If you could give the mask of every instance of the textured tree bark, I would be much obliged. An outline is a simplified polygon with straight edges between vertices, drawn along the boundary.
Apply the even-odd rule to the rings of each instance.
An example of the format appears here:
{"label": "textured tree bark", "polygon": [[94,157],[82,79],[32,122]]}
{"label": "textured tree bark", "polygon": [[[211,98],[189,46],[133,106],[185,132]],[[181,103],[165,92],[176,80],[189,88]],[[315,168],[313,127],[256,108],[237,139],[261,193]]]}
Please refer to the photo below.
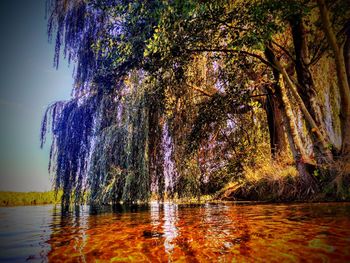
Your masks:
{"label": "textured tree bark", "polygon": [[[290,26],[291,24],[293,42],[295,54],[295,69],[298,83],[297,88],[298,92],[304,103],[306,107],[309,111],[320,131],[326,139],[329,142],[328,136],[326,130],[320,103],[317,98],[317,94],[315,84],[309,66],[310,61],[309,52],[307,41],[306,37],[307,37],[306,29],[302,17],[299,15],[295,15],[290,21]],[[313,140],[316,139],[311,136]]]}
{"label": "textured tree bark", "polygon": [[[318,156],[323,159],[326,158],[327,163],[328,162],[332,162],[333,160],[333,155],[328,146],[329,146],[329,142],[323,135],[320,131],[318,126],[305,105],[297,90],[296,86],[290,78],[288,74],[285,69],[278,60],[275,60],[276,65],[280,71],[285,82],[295,99],[303,114],[307,124],[309,127],[311,132],[316,136],[317,140],[315,140],[315,143],[317,143],[317,146],[321,153],[323,153],[322,156]],[[325,162],[322,159],[320,163],[321,163]]]}
{"label": "textured tree bark", "polygon": [[151,191],[156,190],[159,199],[163,201],[165,188],[165,182],[163,170],[164,160],[163,161],[162,140],[162,128],[160,122],[161,117],[156,102],[150,103],[149,114],[149,144],[148,148],[149,162],[149,173],[151,177]]}
{"label": "textured tree bark", "polygon": [[271,48],[268,47],[265,51],[265,55],[270,62],[276,66],[273,70],[274,77],[276,81],[275,90],[275,95],[277,99],[278,104],[281,110],[281,115],[289,144],[290,148],[292,152],[302,185],[309,191],[316,191],[318,187],[316,182],[312,175],[312,172],[315,168],[316,163],[307,155],[306,150],[300,137],[295,118],[289,98],[285,87],[280,74],[281,70],[278,70],[279,66],[276,64],[277,60]]}
{"label": "textured tree bark", "polygon": [[302,187],[304,187],[305,193],[307,195],[314,192],[318,191],[318,186],[316,181],[312,174],[316,167],[316,162],[308,156],[305,148],[300,137],[295,118],[283,81],[280,81],[279,90],[284,108],[285,112],[286,125],[285,125],[290,143],[293,155],[299,175]]}
{"label": "textured tree bark", "polygon": [[[280,74],[277,70],[273,68],[273,75],[275,82],[273,86],[266,89],[267,93],[267,98],[265,104],[265,108],[267,115],[268,124],[270,139],[271,154],[273,158],[277,158],[285,153],[288,149],[286,138],[286,134],[288,138],[288,130],[284,128],[286,121],[286,117],[284,111],[284,106],[282,101],[282,97],[280,92],[279,83]],[[269,62],[273,64],[274,55],[270,48],[265,50],[265,55]],[[294,151],[294,147],[290,146],[293,153]]]}
{"label": "textured tree bark", "polygon": [[292,107],[290,101],[288,97],[287,91],[283,82],[284,81],[280,81],[278,86],[280,95],[282,99],[282,103],[283,103],[289,129],[293,140],[294,147],[296,150],[296,154],[295,158],[297,162],[301,159],[305,160],[303,161],[313,163],[313,161],[311,161],[309,157],[307,157],[306,151],[301,139],[299,133],[296,123],[296,119],[292,110]]}
{"label": "textured tree bark", "polygon": [[338,45],[336,37],[331,23],[328,9],[324,0],[317,0],[318,5],[320,12],[320,16],[323,27],[323,29],[331,49],[333,51],[336,68],[339,89],[341,100],[341,121],[342,143],[342,156],[350,156],[350,92],[344,57],[341,51],[341,47]]}
{"label": "textured tree bark", "polygon": [[265,110],[267,115],[268,124],[270,139],[271,154],[273,158],[277,158],[281,155],[286,152],[287,148],[285,136],[285,132],[283,126],[282,109],[277,97],[271,89],[268,89],[267,92],[268,93],[266,102],[265,106]]}
{"label": "textured tree bark", "polygon": [[348,82],[348,83],[350,87],[350,20],[346,23],[345,28],[346,40],[344,44],[343,54],[344,58],[345,65]]}

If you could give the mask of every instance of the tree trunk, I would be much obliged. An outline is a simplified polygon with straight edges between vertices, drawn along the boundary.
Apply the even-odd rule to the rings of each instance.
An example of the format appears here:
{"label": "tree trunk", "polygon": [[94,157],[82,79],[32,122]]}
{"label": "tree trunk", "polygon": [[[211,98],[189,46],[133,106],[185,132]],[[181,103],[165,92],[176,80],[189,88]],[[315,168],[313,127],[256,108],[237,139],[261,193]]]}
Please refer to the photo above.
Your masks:
{"label": "tree trunk", "polygon": [[316,164],[313,159],[308,156],[300,137],[295,118],[286,90],[282,81],[280,81],[280,85],[278,85],[281,98],[284,107],[285,113],[286,124],[285,126],[289,134],[288,135],[291,147],[301,183],[302,186],[306,188],[304,190],[305,192],[305,196],[318,190],[318,186],[316,181],[312,174],[316,167]]}
{"label": "tree trunk", "polygon": [[[297,15],[290,20],[295,54],[295,70],[296,72],[298,85],[296,85],[296,88],[300,97],[315,123],[314,125],[307,122],[307,127],[311,130],[316,130],[322,135],[324,142],[320,141],[319,136],[313,132],[309,133],[311,139],[313,143],[313,148],[316,159],[321,161],[322,164],[325,155],[332,155],[329,150],[330,141],[326,130],[322,112],[316,93],[316,89],[312,75],[309,68],[310,59],[309,56],[309,51],[306,38],[306,29],[301,16]],[[330,161],[333,158],[329,158]]]}
{"label": "tree trunk", "polygon": [[272,64],[276,66],[273,70],[274,77],[276,81],[275,87],[275,96],[280,107],[284,126],[287,136],[288,140],[299,175],[302,185],[306,187],[308,192],[309,191],[315,192],[318,188],[315,180],[312,175],[312,173],[315,168],[315,162],[308,156],[304,147],[298,131],[295,118],[283,81],[281,80],[281,76],[280,71],[276,62],[277,60],[271,48],[269,46],[265,51],[265,55],[270,62]]}
{"label": "tree trunk", "polygon": [[[310,129],[310,133],[311,131],[317,139],[315,143],[322,154],[323,155],[319,157],[323,159],[324,159],[328,162],[332,162],[333,158],[333,155],[328,146],[329,146],[329,142],[327,140],[320,131],[318,126],[305,105],[297,90],[296,86],[293,82],[288,74],[285,69],[277,59],[275,61],[276,66],[280,71],[285,82],[292,94],[295,98],[297,103],[301,110],[303,114],[307,124]],[[321,159],[321,163],[325,162]]]}
{"label": "tree trunk", "polygon": [[272,158],[277,158],[281,155],[286,152],[287,148],[285,136],[285,132],[283,128],[283,124],[282,111],[281,106],[276,95],[272,89],[268,88],[266,93],[268,93],[267,98],[265,105],[265,109],[267,116],[270,139],[271,152]]}
{"label": "tree trunk", "polygon": [[345,26],[346,41],[345,41],[343,53],[345,65],[348,82],[349,86],[350,84],[350,19]]}
{"label": "tree trunk", "polygon": [[162,139],[162,127],[160,123],[160,119],[161,117],[158,109],[157,102],[152,102],[154,103],[150,103],[149,112],[149,140],[148,144],[149,166],[149,172],[151,179],[151,191],[155,191],[159,200],[163,201],[165,189],[165,184],[163,170],[164,160],[163,162]]}
{"label": "tree trunk", "polygon": [[327,38],[329,44],[333,52],[335,61],[339,89],[341,100],[341,121],[342,143],[342,155],[346,156],[350,155],[350,92],[348,80],[348,77],[346,73],[346,68],[343,53],[342,55],[341,49],[337,42],[336,36],[334,32],[330,21],[329,12],[326,5],[324,0],[317,0],[318,5],[320,12],[320,16],[323,27],[324,32]]}
{"label": "tree trunk", "polygon": [[[270,138],[270,142],[271,152],[272,158],[276,158],[282,155],[287,151],[286,132],[284,128],[284,124],[286,121],[284,114],[284,110],[279,87],[278,88],[279,83],[280,73],[276,69],[272,69],[275,82],[273,86],[267,88],[267,97],[265,109],[267,114],[268,125]],[[271,64],[273,63],[274,53],[269,49],[265,49],[265,55]]]}
{"label": "tree trunk", "polygon": [[298,162],[302,159],[302,162],[307,162],[314,163],[307,155],[305,148],[300,137],[298,129],[296,123],[296,119],[294,113],[293,113],[291,104],[286,91],[284,83],[280,81],[278,86],[278,90],[276,90],[276,93],[280,95],[284,110],[285,111],[288,128],[290,131],[293,142],[294,147],[296,151],[296,156],[294,156],[297,163]]}
{"label": "tree trunk", "polygon": [[293,42],[295,54],[295,69],[297,76],[298,84],[297,89],[304,103],[309,110],[312,117],[314,118],[317,125],[322,127],[322,130],[325,131],[325,127],[324,123],[321,109],[320,104],[317,99],[317,95],[316,89],[312,75],[309,68],[310,59],[309,56],[309,51],[306,38],[306,29],[302,19],[299,15],[292,18],[295,18],[290,21],[292,32]]}

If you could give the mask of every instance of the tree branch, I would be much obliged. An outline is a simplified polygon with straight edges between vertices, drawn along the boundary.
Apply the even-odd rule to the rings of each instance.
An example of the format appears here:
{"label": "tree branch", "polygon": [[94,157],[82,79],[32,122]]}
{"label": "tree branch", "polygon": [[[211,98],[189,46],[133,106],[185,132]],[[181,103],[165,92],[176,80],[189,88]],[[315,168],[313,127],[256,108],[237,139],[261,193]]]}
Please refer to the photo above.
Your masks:
{"label": "tree branch", "polygon": [[195,86],[191,85],[187,83],[186,84],[187,86],[201,93],[206,96],[210,97],[214,97],[212,96],[216,93],[212,93],[210,92]]}
{"label": "tree branch", "polygon": [[288,57],[292,59],[293,63],[295,60],[288,50],[276,42],[272,40],[271,41],[272,45],[273,44],[283,51]]}
{"label": "tree branch", "polygon": [[245,55],[256,58],[264,64],[277,70],[279,70],[278,67],[277,67],[269,62],[260,55],[246,51],[242,50],[227,49],[215,48],[201,48],[197,49],[187,49],[187,51],[196,53],[205,52],[213,52],[230,53],[234,53],[242,55]]}

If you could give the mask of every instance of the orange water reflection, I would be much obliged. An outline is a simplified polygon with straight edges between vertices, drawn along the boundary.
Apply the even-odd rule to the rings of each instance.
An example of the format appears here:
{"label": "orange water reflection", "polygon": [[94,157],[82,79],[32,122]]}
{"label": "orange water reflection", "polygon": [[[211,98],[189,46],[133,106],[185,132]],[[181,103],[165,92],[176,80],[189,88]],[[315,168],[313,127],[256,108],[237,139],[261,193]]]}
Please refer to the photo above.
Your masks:
{"label": "orange water reflection", "polygon": [[126,262],[130,261],[145,262],[172,262],[176,261],[197,262],[217,261],[222,262],[330,262],[350,262],[350,204],[308,204],[286,205],[244,205],[210,204],[198,206],[180,206],[173,204],[160,205],[153,202],[148,208],[131,208],[130,210],[98,211],[88,207],[82,207],[71,214],[62,216],[58,210],[54,213],[51,238],[48,242],[51,246],[51,250],[48,256],[49,260],[56,262],[110,262],[117,261]]}

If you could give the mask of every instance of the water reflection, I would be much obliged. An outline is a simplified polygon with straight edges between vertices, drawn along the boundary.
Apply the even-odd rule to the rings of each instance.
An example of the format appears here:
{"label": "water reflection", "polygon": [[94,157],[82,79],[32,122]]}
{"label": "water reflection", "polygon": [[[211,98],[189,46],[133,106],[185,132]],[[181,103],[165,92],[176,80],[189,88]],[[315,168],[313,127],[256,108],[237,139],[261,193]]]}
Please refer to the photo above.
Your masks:
{"label": "water reflection", "polygon": [[154,231],[157,231],[158,227],[161,223],[161,211],[159,202],[151,202],[150,206],[151,222]]}
{"label": "water reflection", "polygon": [[165,203],[163,208],[164,214],[164,225],[163,223],[164,235],[165,239],[164,244],[165,252],[169,255],[169,259],[171,259],[175,244],[173,243],[175,238],[178,236],[178,230],[176,225],[177,221],[178,214],[177,213],[177,204],[167,203]]}
{"label": "water reflection", "polygon": [[14,207],[0,208],[0,262],[23,262],[27,261],[34,262],[40,262],[47,259],[47,255],[50,249],[50,245],[46,242],[50,237],[50,228],[52,220],[51,213],[52,206],[37,206],[33,207]]}
{"label": "water reflection", "polygon": [[56,248],[67,246],[72,246],[76,250],[79,255],[80,261],[84,262],[86,261],[86,257],[84,253],[84,249],[86,245],[88,240],[88,236],[85,231],[89,228],[88,222],[89,216],[89,208],[86,206],[75,206],[72,211],[61,211],[60,207],[56,206],[53,209],[52,215],[51,234],[50,238],[47,242],[52,248]]}
{"label": "water reflection", "polygon": [[63,214],[59,207],[32,207],[0,210],[1,227],[0,244],[0,260],[6,262],[26,260],[30,261],[77,262],[89,262],[98,260],[102,262],[118,261],[127,262],[170,262],[175,261],[206,262],[211,261],[230,262],[234,260],[253,262],[265,261],[276,262],[294,262],[298,261],[317,262],[325,262],[329,261],[344,262],[350,261],[350,204],[309,204],[287,205],[238,205],[210,204],[194,206],[182,206],[169,203],[153,203],[148,206],[132,206],[98,207],[80,206]]}

